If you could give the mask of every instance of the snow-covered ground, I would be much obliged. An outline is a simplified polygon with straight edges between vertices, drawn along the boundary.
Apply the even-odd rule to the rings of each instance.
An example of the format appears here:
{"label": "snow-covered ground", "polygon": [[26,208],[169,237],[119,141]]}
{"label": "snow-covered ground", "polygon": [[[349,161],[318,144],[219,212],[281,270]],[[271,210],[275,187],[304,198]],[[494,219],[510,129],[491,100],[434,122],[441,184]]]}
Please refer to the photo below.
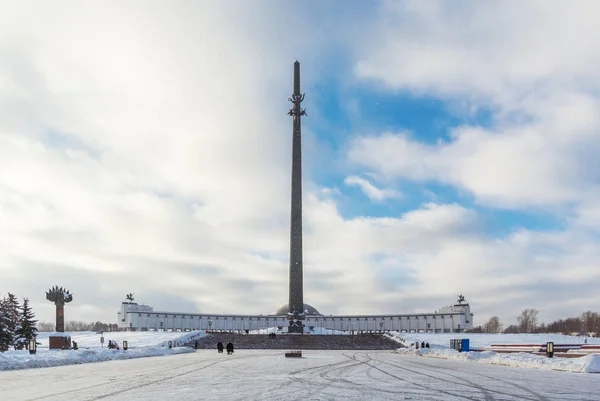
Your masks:
{"label": "snow-covered ground", "polygon": [[181,347],[169,349],[168,347],[142,347],[142,348],[123,350],[113,350],[105,348],[55,351],[53,350],[39,350],[36,354],[32,355],[27,351],[8,351],[0,354],[0,371],[35,368],[50,367],[118,360],[171,355],[194,352],[193,348],[185,347]]}
{"label": "snow-covered ground", "polygon": [[[100,334],[93,332],[76,332],[68,333],[79,346],[79,350],[60,351],[48,350],[48,337],[53,333],[40,333],[38,340],[41,344],[38,348],[38,354],[30,355],[28,351],[10,351],[0,354],[0,371],[5,370],[78,364],[116,359],[125,359],[175,354],[192,351],[186,348],[177,349],[178,346],[206,335],[203,330],[193,332],[107,332],[103,334],[105,339],[104,348],[101,347]],[[485,334],[460,334],[395,333],[389,334],[402,344],[410,347],[416,341],[430,342],[431,350],[399,350],[398,352],[423,356],[493,364],[502,364],[510,366],[530,367],[578,372],[591,372],[600,373],[600,356],[594,355],[578,358],[549,358],[522,353],[508,354],[498,354],[490,351],[478,353],[474,352],[462,353],[449,349],[450,338],[470,338],[471,347],[482,348],[498,343],[507,344],[529,343],[543,344],[547,341],[553,341],[557,344],[572,344],[583,343],[586,338],[546,334],[493,335]],[[128,341],[128,351],[107,350],[106,345],[109,340],[115,340],[122,348],[123,340]],[[314,334],[343,334],[340,332],[315,328]],[[258,334],[276,331],[276,328],[251,331]],[[588,344],[600,344],[599,338],[588,338]],[[168,341],[172,341],[174,349],[170,351],[167,346]]]}
{"label": "snow-covered ground", "polygon": [[[471,347],[483,348],[495,344],[543,344],[547,341],[553,341],[558,344],[583,344],[582,338],[550,334],[529,334],[509,335],[473,334],[466,334],[460,335],[452,334],[401,333],[393,332],[387,336],[410,348],[399,348],[396,353],[421,356],[510,366],[583,373],[600,373],[600,355],[594,354],[584,356],[577,358],[549,358],[544,356],[521,352],[507,354],[490,351],[478,352],[459,352],[449,348],[450,338],[470,338]],[[431,345],[429,349],[417,349],[411,348],[415,342],[427,342]],[[588,344],[595,344],[600,343],[597,338],[588,339]]]}
{"label": "snow-covered ground", "polygon": [[[159,331],[135,332],[124,331],[112,332],[105,332],[101,335],[93,331],[75,332],[68,332],[63,334],[70,335],[72,340],[78,343],[79,348],[101,348],[102,346],[100,339],[103,335],[105,348],[109,340],[115,340],[121,346],[124,340],[128,342],[128,347],[133,348],[165,345],[170,341],[181,344],[187,341],[193,340],[205,335],[205,331],[182,332],[163,332]],[[39,343],[38,348],[48,348],[49,340],[47,339],[55,333],[40,332],[37,338]]]}
{"label": "snow-covered ground", "polygon": [[[188,341],[192,341],[207,334],[203,331],[188,332],[107,332],[103,334],[105,338],[104,347],[100,342],[100,335],[93,332],[77,332],[65,333],[78,343],[79,350],[48,350],[48,337],[54,333],[40,333],[38,337],[39,346],[36,354],[31,354],[26,350],[11,350],[0,354],[0,371],[31,368],[48,367],[116,360],[169,355],[193,352],[191,348],[181,346]],[[121,350],[110,350],[106,348],[109,340],[116,340]],[[128,341],[128,351],[122,349],[123,341]],[[173,349],[168,349],[168,341],[172,342]]]}
{"label": "snow-covered ground", "polygon": [[419,342],[429,342],[430,345],[449,348],[451,339],[469,338],[471,348],[482,348],[489,347],[493,344],[545,344],[549,341],[553,341],[556,344],[584,344],[587,339],[587,344],[596,344],[600,345],[600,338],[594,337],[583,337],[554,334],[491,334],[469,333],[441,333],[437,334],[431,333],[406,333],[392,332],[392,334],[405,340],[410,343]]}
{"label": "snow-covered ground", "polygon": [[0,393],[3,400],[27,400],[38,399],[62,401],[67,400],[89,401],[98,399],[127,401],[152,399],[189,400],[207,399],[232,401],[237,400],[426,400],[430,401],[543,400],[597,401],[600,388],[599,376],[467,363],[450,360],[424,358],[379,351],[305,351],[302,358],[285,358],[282,351],[238,350],[231,356],[211,350],[203,350],[174,357],[140,359],[41,369],[0,372]]}
{"label": "snow-covered ground", "polygon": [[538,368],[536,369],[563,371],[579,373],[600,373],[600,355],[592,354],[576,358],[549,358],[544,356],[527,353],[497,353],[493,351],[473,352],[475,351],[459,353],[457,350],[440,348],[428,349],[421,349],[399,348],[396,353],[429,357],[458,360],[482,363],[517,367]]}

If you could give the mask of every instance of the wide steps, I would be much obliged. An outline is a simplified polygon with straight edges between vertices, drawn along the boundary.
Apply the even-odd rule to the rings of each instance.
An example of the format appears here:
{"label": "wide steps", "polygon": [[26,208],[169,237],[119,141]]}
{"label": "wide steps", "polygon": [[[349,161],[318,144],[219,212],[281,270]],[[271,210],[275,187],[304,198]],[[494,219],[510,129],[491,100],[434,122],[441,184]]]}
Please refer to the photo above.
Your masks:
{"label": "wide steps", "polygon": [[[278,334],[275,338],[271,338],[267,335],[255,334],[247,334],[214,333],[198,339],[198,349],[216,349],[216,346],[219,341],[226,345],[230,340],[234,345],[235,349],[277,349],[300,350],[393,350],[402,347],[400,344],[380,334],[336,335],[296,335]],[[189,343],[190,346],[194,346],[194,343]]]}

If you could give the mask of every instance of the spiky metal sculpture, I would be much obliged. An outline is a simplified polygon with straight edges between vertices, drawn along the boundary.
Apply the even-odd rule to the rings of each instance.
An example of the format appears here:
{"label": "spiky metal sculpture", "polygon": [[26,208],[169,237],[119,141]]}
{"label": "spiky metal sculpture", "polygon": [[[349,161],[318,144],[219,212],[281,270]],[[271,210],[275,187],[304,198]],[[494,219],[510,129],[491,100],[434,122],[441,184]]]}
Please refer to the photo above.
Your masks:
{"label": "spiky metal sculpture", "polygon": [[56,309],[56,332],[64,332],[64,307],[65,303],[70,303],[73,299],[72,294],[67,290],[60,287],[55,286],[46,291],[46,299],[51,302],[54,302]]}

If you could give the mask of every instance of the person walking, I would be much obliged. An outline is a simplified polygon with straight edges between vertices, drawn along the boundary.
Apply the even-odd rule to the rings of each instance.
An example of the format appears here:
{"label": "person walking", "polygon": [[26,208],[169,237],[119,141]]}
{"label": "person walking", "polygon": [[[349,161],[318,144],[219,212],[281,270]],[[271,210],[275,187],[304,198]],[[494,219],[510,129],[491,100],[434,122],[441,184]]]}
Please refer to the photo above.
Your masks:
{"label": "person walking", "polygon": [[223,347],[224,349],[223,343],[219,341],[217,345],[218,353],[223,353]]}
{"label": "person walking", "polygon": [[227,351],[227,354],[229,355],[233,354],[234,350],[234,347],[231,341],[229,342],[228,343],[226,347]]}

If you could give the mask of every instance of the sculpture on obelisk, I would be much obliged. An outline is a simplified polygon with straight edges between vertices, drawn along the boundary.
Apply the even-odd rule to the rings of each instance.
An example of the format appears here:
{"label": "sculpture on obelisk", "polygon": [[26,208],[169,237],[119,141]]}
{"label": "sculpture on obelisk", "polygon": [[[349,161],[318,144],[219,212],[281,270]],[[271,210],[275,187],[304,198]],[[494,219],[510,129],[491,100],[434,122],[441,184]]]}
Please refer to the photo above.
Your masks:
{"label": "sculpture on obelisk", "polygon": [[56,308],[56,332],[65,332],[64,321],[64,305],[72,301],[73,297],[71,293],[67,289],[63,289],[62,287],[55,286],[46,291],[46,299],[54,303]]}
{"label": "sculpture on obelisk", "polygon": [[305,95],[300,92],[300,64],[297,60],[294,64],[294,91],[292,96],[288,99],[293,105],[288,114],[293,117],[292,171],[291,210],[290,247],[289,306],[288,318],[289,322],[288,332],[302,333],[304,316],[303,287],[303,256],[302,233],[302,168],[301,145],[301,117],[306,115],[306,111],[300,107]]}

